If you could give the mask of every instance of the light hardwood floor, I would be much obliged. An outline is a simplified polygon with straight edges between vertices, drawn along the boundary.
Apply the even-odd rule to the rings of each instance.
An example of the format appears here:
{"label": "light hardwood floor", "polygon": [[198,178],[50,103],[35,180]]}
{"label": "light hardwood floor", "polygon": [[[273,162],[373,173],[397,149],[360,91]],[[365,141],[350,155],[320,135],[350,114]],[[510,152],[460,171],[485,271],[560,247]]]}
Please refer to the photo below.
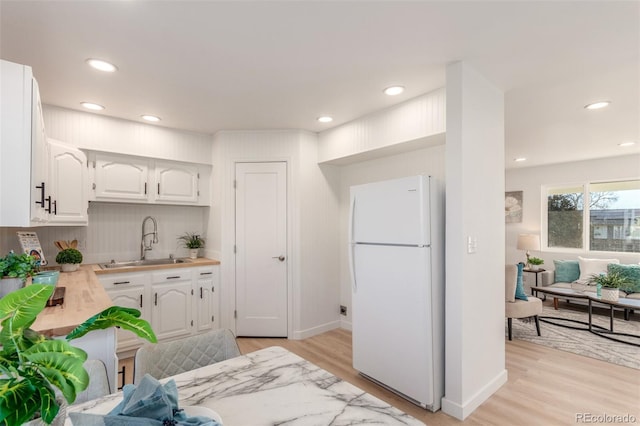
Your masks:
{"label": "light hardwood floor", "polygon": [[359,387],[431,426],[464,424],[469,425],[494,425],[545,426],[578,424],[577,417],[578,413],[621,415],[629,414],[635,416],[636,423],[640,423],[640,371],[522,341],[506,342],[506,367],[508,371],[508,382],[463,422],[457,420],[441,412],[433,413],[424,410],[400,398],[383,388],[363,378],[352,368],[351,345],[351,333],[341,328],[304,340],[271,339],[259,338],[239,338],[238,343],[243,354],[270,346],[279,345],[318,365],[337,376]]}
{"label": "light hardwood floor", "polygon": [[[242,354],[271,346],[282,346],[339,377],[355,385],[431,426],[464,424],[469,425],[548,426],[585,424],[576,418],[581,413],[596,415],[635,415],[635,424],[640,424],[640,371],[522,341],[506,341],[506,367],[508,371],[508,382],[463,422],[441,412],[431,413],[406,401],[387,390],[363,378],[352,368],[351,331],[336,329],[305,340],[295,340],[264,338],[237,338]],[[132,359],[121,360],[121,365],[127,365],[126,383],[131,383],[133,368]],[[252,426],[248,425],[228,425],[233,426]]]}

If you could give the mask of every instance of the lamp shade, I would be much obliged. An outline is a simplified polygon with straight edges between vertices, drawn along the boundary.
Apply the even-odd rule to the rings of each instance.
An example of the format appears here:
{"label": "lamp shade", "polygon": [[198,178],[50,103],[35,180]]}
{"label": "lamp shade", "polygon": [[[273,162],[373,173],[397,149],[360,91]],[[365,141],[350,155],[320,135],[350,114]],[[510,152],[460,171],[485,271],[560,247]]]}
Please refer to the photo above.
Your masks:
{"label": "lamp shade", "polygon": [[522,250],[540,250],[540,239],[539,235],[533,234],[519,234],[517,242],[517,249]]}

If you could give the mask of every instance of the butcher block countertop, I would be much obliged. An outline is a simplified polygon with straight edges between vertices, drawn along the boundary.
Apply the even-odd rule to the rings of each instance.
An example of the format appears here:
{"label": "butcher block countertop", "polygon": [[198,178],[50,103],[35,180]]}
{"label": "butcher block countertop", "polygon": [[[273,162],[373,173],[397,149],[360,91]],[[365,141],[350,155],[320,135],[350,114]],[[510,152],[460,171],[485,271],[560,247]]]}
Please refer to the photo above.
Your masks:
{"label": "butcher block countertop", "polygon": [[93,265],[82,265],[78,271],[60,273],[57,287],[65,287],[64,303],[57,306],[45,308],[39,315],[31,328],[49,337],[66,335],[77,326],[92,316],[113,305],[110,298],[93,271]]}
{"label": "butcher block countertop", "polygon": [[128,272],[135,272],[153,270],[158,270],[178,268],[183,268],[204,266],[213,265],[218,265],[221,263],[217,260],[205,258],[198,258],[196,259],[187,259],[186,263],[181,263],[161,265],[128,266],[119,268],[111,268],[103,269],[97,264],[92,265],[94,273],[98,275]]}
{"label": "butcher block countertop", "polygon": [[115,273],[132,272],[213,265],[218,265],[220,261],[204,258],[197,258],[180,264],[139,266],[109,269],[102,269],[96,264],[82,265],[77,272],[65,272],[60,274],[57,286],[65,288],[64,304],[45,308],[39,315],[31,328],[49,337],[66,335],[77,326],[92,316],[113,305],[112,301],[104,288],[99,281],[97,275]]}

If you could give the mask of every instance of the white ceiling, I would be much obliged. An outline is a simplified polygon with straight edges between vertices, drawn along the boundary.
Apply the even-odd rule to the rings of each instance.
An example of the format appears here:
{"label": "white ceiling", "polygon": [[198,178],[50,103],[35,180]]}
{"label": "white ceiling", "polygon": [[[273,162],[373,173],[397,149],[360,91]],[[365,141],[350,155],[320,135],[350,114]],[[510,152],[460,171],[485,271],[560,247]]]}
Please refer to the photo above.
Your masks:
{"label": "white ceiling", "polygon": [[[464,59],[506,93],[506,167],[516,167],[617,155],[640,151],[640,1],[423,1],[284,2],[142,1],[0,1],[0,58],[33,66],[44,103],[78,110],[83,100],[107,106],[101,114],[137,121],[142,113],[161,116],[163,126],[212,134],[221,129],[278,129],[295,128],[320,131],[445,85],[445,64]],[[90,69],[84,62],[89,56],[108,60],[120,67],[118,73],[106,74]],[[583,105],[602,98],[613,102],[607,110],[586,111]],[[396,97],[384,96],[382,89],[392,84],[405,85],[405,93]],[[316,122],[316,117],[328,113],[336,119],[329,125]],[[622,141],[637,141],[633,148],[618,148]],[[515,165],[512,159],[523,155],[529,161]]]}

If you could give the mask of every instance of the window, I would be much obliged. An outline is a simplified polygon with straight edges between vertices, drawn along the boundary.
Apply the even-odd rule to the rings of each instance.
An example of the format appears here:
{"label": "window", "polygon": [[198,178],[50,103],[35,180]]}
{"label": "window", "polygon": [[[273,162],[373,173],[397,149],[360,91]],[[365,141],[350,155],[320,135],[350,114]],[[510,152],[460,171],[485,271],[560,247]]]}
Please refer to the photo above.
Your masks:
{"label": "window", "polygon": [[547,237],[546,246],[552,248],[579,249],[593,251],[620,252],[640,252],[640,180],[591,183],[578,186],[548,187],[544,189],[547,209],[546,220]]}

